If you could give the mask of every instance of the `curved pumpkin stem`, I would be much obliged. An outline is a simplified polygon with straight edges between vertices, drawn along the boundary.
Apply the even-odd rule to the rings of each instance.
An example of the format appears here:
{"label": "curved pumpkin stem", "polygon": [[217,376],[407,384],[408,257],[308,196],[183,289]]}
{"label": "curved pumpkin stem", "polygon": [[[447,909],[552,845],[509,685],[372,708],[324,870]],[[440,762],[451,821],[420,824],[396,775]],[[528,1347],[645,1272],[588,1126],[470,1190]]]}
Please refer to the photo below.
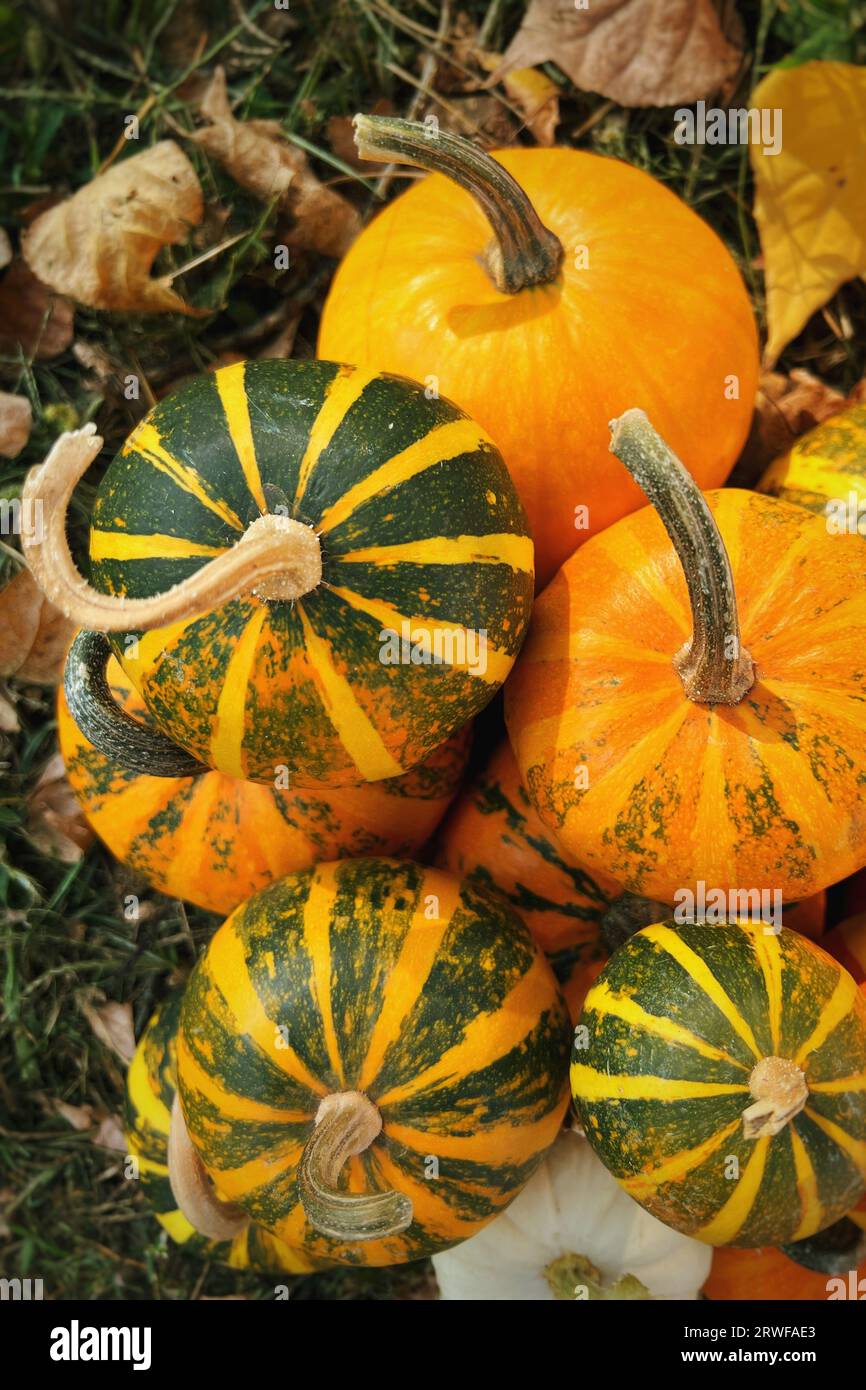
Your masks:
{"label": "curved pumpkin stem", "polygon": [[364,1151],[381,1131],[382,1123],[378,1108],[364,1095],[356,1090],[327,1095],[319,1106],[314,1130],[304,1149],[299,1168],[298,1182],[302,1202],[307,1218],[316,1229],[343,1242],[378,1239],[398,1234],[408,1227],[414,1217],[411,1199],[394,1190],[369,1193],[353,1193],[338,1189],[339,1175],[347,1158]]}
{"label": "curved pumpkin stem", "polygon": [[610,424],[612,435],[610,449],[623,463],[655,507],[676,550],[685,576],[691,606],[693,636],[673,658],[687,697],[698,703],[735,705],[749,692],[755,680],[754,662],[741,644],[738,614],[730,562],[719,529],[703,495],[691,475],[653,427],[643,410],[631,409]]}
{"label": "curved pumpkin stem", "polygon": [[243,594],[254,591],[266,599],[290,600],[302,596],[318,585],[322,574],[320,541],[312,528],[287,516],[267,514],[256,519],[234,546],[164,593],[143,599],[103,594],[88,584],[74,565],[66,535],[66,517],[73,490],[99,452],[103,442],[91,424],[81,430],[60,435],[43,464],[29,472],[22,493],[22,502],[38,506],[47,520],[43,528],[21,538],[28,566],[44,594],[61,612],[81,626],[107,632],[152,630],[218,607]]}
{"label": "curved pumpkin stem", "polygon": [[172,1108],[168,1142],[168,1167],[171,1190],[180,1210],[197,1232],[209,1239],[220,1241],[231,1240],[241,1233],[249,1223],[249,1219],[241,1209],[218,1198],[201,1160],[192,1144],[182,1111],[179,1096],[176,1092]]}
{"label": "curved pumpkin stem", "polygon": [[495,159],[464,138],[425,124],[388,117],[358,115],[354,118],[355,140],[360,158],[386,162],[398,162],[445,174],[466,189],[481,207],[491,225],[495,240],[486,253],[486,267],[499,291],[512,294],[529,287],[555,281],[564,255],[561,242],[541,221],[520,185]]}
{"label": "curved pumpkin stem", "polygon": [[100,752],[124,769],[145,775],[173,778],[197,776],[210,770],[173,742],[169,737],[153,727],[139,723],[116,704],[106,677],[106,664],[112,652],[107,638],[101,633],[85,631],[78,633],[70,649],[65,666],[64,691],[71,716],[84,737]]}

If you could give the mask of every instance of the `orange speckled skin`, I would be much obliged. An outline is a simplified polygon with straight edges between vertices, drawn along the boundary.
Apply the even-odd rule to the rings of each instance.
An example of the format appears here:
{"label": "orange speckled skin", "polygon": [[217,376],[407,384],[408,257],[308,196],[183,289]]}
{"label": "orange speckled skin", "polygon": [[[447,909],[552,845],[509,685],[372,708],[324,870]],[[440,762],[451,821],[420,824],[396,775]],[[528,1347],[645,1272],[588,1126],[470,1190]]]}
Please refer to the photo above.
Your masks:
{"label": "orange speckled skin", "polygon": [[[337,271],[321,322],[319,356],[368,364],[424,382],[434,376],[442,395],[454,400],[483,425],[499,445],[528,513],[536,545],[536,572],[540,588],[578,544],[642,504],[642,493],[608,451],[608,421],[631,406],[643,407],[675,452],[684,457],[702,488],[723,483],[748,433],[758,375],[758,344],[751,306],[736,264],[716,234],[663,184],[623,162],[569,149],[510,149],[495,156],[525,190],[544,224],[558,236],[566,253],[556,282],[508,296],[498,291],[480,261],[492,235],[486,219],[469,194],[439,174],[423,179],[385,208],[356,241]],[[589,507],[589,530],[575,528],[575,506]]]}
{"label": "orange speckled skin", "polygon": [[[688,700],[671,659],[692,634],[684,575],[658,515],[649,506],[581,547],[537,602],[531,634],[506,692],[506,720],[523,781],[539,812],[568,853],[591,870],[608,872],[630,890],[670,904],[681,887],[703,882],[722,889],[778,889],[790,903],[817,892],[866,864],[866,694],[866,550],[858,536],[829,536],[823,521],[802,509],[745,491],[729,489],[707,495],[732,563],[743,643],[756,663],[757,681],[735,706],[710,706]],[[575,773],[585,765],[587,786],[575,786]]]}
{"label": "orange speckled skin", "polygon": [[[91,746],[72,720],[61,688],[58,697],[59,740],[70,782],[93,829],[116,857],[130,865],[158,890],[223,915],[279,877],[333,856],[417,853],[432,834],[458,786],[468,752],[470,726],[456,733],[422,765],[398,778],[322,793],[285,790],[208,771],[197,777],[170,778],[141,775],[124,770]],[[149,721],[144,702],[113,657],[106,672],[119,704],[141,721]]]}

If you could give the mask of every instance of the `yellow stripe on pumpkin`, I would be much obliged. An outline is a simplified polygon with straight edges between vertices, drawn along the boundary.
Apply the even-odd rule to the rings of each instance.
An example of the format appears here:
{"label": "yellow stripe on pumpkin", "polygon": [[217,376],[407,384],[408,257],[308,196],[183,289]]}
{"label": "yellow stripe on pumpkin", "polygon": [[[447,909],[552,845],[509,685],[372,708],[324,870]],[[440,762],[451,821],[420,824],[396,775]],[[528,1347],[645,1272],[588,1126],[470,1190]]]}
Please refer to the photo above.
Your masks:
{"label": "yellow stripe on pumpkin", "polygon": [[707,1059],[721,1061],[744,1071],[746,1066],[723,1050],[712,1045],[670,1018],[649,1013],[631,997],[613,992],[606,981],[595,984],[586,1005],[601,1015],[612,1016],[642,1030],[694,1051]]}
{"label": "yellow stripe on pumpkin", "polygon": [[810,1092],[831,1094],[866,1090],[866,1072],[861,1072],[848,1076],[827,1081],[810,1083],[809,1088]]}
{"label": "yellow stripe on pumpkin", "polygon": [[170,1212],[160,1213],[157,1218],[160,1224],[166,1231],[173,1242],[182,1245],[198,1233],[180,1210],[175,1210]]}
{"label": "yellow stripe on pumpkin", "polygon": [[277,1046],[276,1026],[266,1013],[250,975],[245,944],[234,923],[226,926],[212,937],[208,950],[207,966],[209,987],[218,988],[212,982],[219,979],[219,991],[235,1021],[239,1032],[249,1035],[274,1064],[288,1076],[318,1096],[324,1095],[327,1089],[319,1079],[311,1073],[296,1052],[288,1046]]}
{"label": "yellow stripe on pumpkin", "polygon": [[[453,1244],[476,1233],[478,1229],[478,1220],[470,1217],[461,1217],[456,1209],[437,1194],[435,1181],[417,1179],[405,1169],[397,1166],[381,1146],[374,1145],[371,1154],[372,1165],[382,1180],[383,1188],[400,1191],[412,1201],[413,1221],[422,1227],[426,1236],[439,1240],[443,1243]],[[495,1194],[486,1189],[484,1194],[493,1197]]]}
{"label": "yellow stripe on pumpkin", "polygon": [[582,1063],[572,1063],[570,1071],[573,1091],[582,1101],[607,1100],[629,1100],[674,1102],[682,1100],[748,1093],[748,1084],[692,1081],[650,1075],[614,1074],[598,1071]]}
{"label": "yellow stripe on pumpkin", "polygon": [[778,1055],[781,1044],[782,1002],[782,972],[783,962],[778,935],[774,933],[767,933],[759,926],[748,924],[746,928],[751,936],[753,950],[761,968],[767,993],[768,1007],[768,1016],[773,1052]]}
{"label": "yellow stripe on pumpkin", "polygon": [[[306,1140],[286,1136],[280,1143],[275,1141],[272,1147],[259,1153],[245,1163],[229,1168],[217,1168],[211,1161],[210,1170],[221,1199],[232,1201],[244,1198],[283,1179],[286,1173],[299,1163]],[[312,1131],[313,1121],[311,1117],[310,1124]]]}
{"label": "yellow stripe on pumpkin", "polygon": [[137,452],[153,467],[167,476],[181,490],[194,497],[206,508],[234,529],[241,531],[245,529],[244,524],[225,500],[212,498],[205,489],[202,477],[195,469],[183,463],[168,452],[156,427],[150,421],[145,421],[134,430],[121,451],[123,458]]}
{"label": "yellow stripe on pumpkin", "polygon": [[229,547],[205,545],[185,538],[156,533],[143,534],[114,531],[91,530],[89,553],[92,561],[117,560],[129,561],[133,560],[188,559],[202,557],[215,557],[225,553]]}
{"label": "yellow stripe on pumpkin", "polygon": [[244,778],[243,741],[246,727],[245,718],[246,697],[262,628],[268,616],[268,608],[263,605],[250,619],[234,647],[226,669],[218,701],[213,733],[211,739],[211,758],[214,765],[223,773],[240,779]]}
{"label": "yellow stripe on pumpkin", "polygon": [[703,991],[723,1015],[737,1034],[757,1059],[762,1057],[751,1028],[734,1003],[712,973],[704,960],[685,943],[670,927],[661,924],[644,929],[642,935],[654,943],[672,957]]}
{"label": "yellow stripe on pumpkin", "polygon": [[170,1126],[170,1114],[154,1087],[148,1067],[144,1048],[139,1046],[136,1050],[127,1072],[127,1094],[131,1107],[135,1110],[137,1119],[142,1119],[156,1130],[167,1134]]}
{"label": "yellow stripe on pumpkin", "polygon": [[301,619],[309,661],[318,679],[323,706],[352,762],[366,780],[371,781],[402,775],[404,769],[386,747],[380,735],[359,703],[348,680],[335,667],[329,646],[313,629],[300,601],[295,608]]}
{"label": "yellow stripe on pumpkin", "polygon": [[[463,671],[489,683],[501,684],[511,671],[515,657],[485,642],[483,650],[485,669],[481,671],[476,669],[481,652],[481,637],[477,630],[471,630],[458,623],[451,623],[426,616],[407,617],[388,602],[365,597],[352,590],[327,584],[329,591],[354,608],[370,617],[384,629],[388,629],[400,637],[406,623],[411,641],[425,653],[435,655],[438,644],[442,663],[451,669]],[[464,654],[463,659],[445,660],[443,655],[446,648],[453,654],[455,647]],[[443,639],[437,644],[437,635]]]}
{"label": "yellow stripe on pumpkin", "polygon": [[810,1119],[851,1159],[858,1170],[862,1175],[866,1175],[866,1141],[856,1139],[834,1122],[816,1112],[807,1105],[803,1113]]}
{"label": "yellow stripe on pumpkin", "polygon": [[[307,1111],[275,1106],[246,1097],[230,1089],[222,1077],[203,1068],[180,1033],[177,1042],[179,1068],[183,1073],[185,1090],[205,1099],[220,1112],[220,1123],[244,1120],[257,1123],[301,1123],[312,1121],[317,1105],[315,1099],[311,1097],[311,1109]],[[271,1024],[271,1033],[275,1031]]]}
{"label": "yellow stripe on pumpkin", "polygon": [[327,1054],[338,1083],[338,1089],[346,1089],[344,1065],[340,1052],[333,1015],[331,987],[331,944],[330,935],[334,908],[339,895],[338,871],[334,865],[320,865],[315,868],[303,910],[303,936],[305,948],[312,965],[314,999],[319,1011]]}
{"label": "yellow stripe on pumpkin", "polygon": [[391,490],[432,466],[463,454],[475,452],[480,446],[491,444],[483,430],[471,420],[459,419],[433,428],[428,434],[385,462],[349,489],[330,507],[323,512],[320,523],[323,533],[332,530],[345,521],[357,508],[380,494]]}
{"label": "yellow stripe on pumpkin", "polygon": [[494,533],[487,535],[462,535],[458,537],[436,537],[390,545],[371,546],[336,556],[338,563],[366,563],[381,566],[390,566],[404,563],[422,565],[505,564],[515,571],[532,573],[534,569],[534,546],[530,537],[509,533]]}
{"label": "yellow stripe on pumpkin", "polygon": [[[393,966],[384,993],[384,1002],[371,1032],[358,1083],[358,1089],[364,1091],[373,1086],[389,1044],[399,1037],[403,1024],[422,993],[460,899],[460,885],[458,881],[429,870],[425,873],[420,889],[418,903],[398,957]],[[426,916],[427,901],[432,892],[438,900],[438,916],[433,920]]]}
{"label": "yellow stripe on pumpkin", "polygon": [[819,1196],[817,1179],[813,1165],[805,1146],[794,1125],[789,1123],[788,1130],[791,1140],[797,1185],[801,1204],[801,1219],[800,1224],[791,1239],[797,1240],[821,1228],[822,1203]]}
{"label": "yellow stripe on pumpkin", "polygon": [[638,1201],[643,1201],[665,1183],[679,1181],[690,1172],[699,1167],[714,1153],[739,1129],[742,1120],[738,1118],[694,1148],[680,1151],[655,1168],[619,1179],[626,1191]]}
{"label": "yellow stripe on pumpkin", "polygon": [[389,1140],[421,1155],[470,1163],[477,1162],[485,1167],[510,1166],[524,1162],[528,1154],[537,1154],[552,1143],[561,1126],[561,1110],[557,1107],[531,1123],[515,1124],[512,1117],[502,1120],[499,1124],[466,1134],[443,1134],[393,1122],[384,1116],[383,1132]]}
{"label": "yellow stripe on pumpkin", "polygon": [[521,1044],[527,1036],[538,1024],[538,1001],[540,992],[549,988],[546,983],[549,968],[545,958],[537,954],[528,969],[495,1010],[483,1013],[468,1023],[460,1040],[440,1056],[437,1061],[407,1082],[380,1096],[377,1103],[381,1105],[394,1105],[437,1084],[472,1074],[477,1068],[479,1059],[484,1059],[484,1065],[489,1066]]}
{"label": "yellow stripe on pumpkin", "polygon": [[295,507],[300,507],[311,476],[321,456],[329,446],[338,428],[351,408],[358,400],[377,373],[352,366],[341,366],[329,385],[322,405],[311,429],[306,449],[300,465],[295,495]]}
{"label": "yellow stripe on pumpkin", "polygon": [[820,1049],[839,1025],[850,1013],[858,992],[857,984],[847,972],[840,971],[838,980],[830,999],[822,1006],[818,1019],[812,1032],[799,1049],[794,1059],[798,1066],[803,1066],[809,1056]]}
{"label": "yellow stripe on pumpkin", "polygon": [[268,510],[257,460],[249,413],[249,406],[245,383],[245,361],[218,369],[214,374],[216,384],[232,443],[238,456],[247,486],[261,513]]}
{"label": "yellow stripe on pumpkin", "polygon": [[732,1243],[743,1228],[753,1208],[764,1174],[771,1138],[764,1137],[757,1140],[755,1147],[732,1194],[711,1221],[694,1233],[696,1238],[712,1245],[726,1245]]}

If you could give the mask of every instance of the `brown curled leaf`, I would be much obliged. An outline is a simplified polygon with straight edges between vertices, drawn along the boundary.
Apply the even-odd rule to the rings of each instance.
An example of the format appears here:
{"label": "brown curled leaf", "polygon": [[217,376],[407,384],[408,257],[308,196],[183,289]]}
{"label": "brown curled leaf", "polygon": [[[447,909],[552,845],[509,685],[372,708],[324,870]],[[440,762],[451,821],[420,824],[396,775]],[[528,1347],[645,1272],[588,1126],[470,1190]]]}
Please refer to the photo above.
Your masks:
{"label": "brown curled leaf", "polygon": [[109,168],[69,198],[40,215],[24,235],[21,248],[28,265],[45,284],[82,304],[98,309],[143,312],[172,311],[195,316],[208,312],[190,307],[171,286],[171,276],[151,278],[150,271],[156,255],[163,247],[184,242],[203,216],[203,199],[197,175],[185,153],[174,141],[166,140]]}

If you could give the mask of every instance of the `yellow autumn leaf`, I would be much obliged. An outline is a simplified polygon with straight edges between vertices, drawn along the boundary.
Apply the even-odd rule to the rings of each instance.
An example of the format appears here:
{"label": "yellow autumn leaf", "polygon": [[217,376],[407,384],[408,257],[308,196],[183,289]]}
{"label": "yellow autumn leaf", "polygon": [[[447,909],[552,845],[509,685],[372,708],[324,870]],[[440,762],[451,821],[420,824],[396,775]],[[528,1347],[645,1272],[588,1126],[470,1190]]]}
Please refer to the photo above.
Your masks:
{"label": "yellow autumn leaf", "polygon": [[764,154],[761,145],[751,144],[750,153],[756,188],[754,209],[763,251],[768,320],[767,365],[772,365],[785,347],[843,283],[866,272],[866,70],[846,63],[816,61],[769,74],[753,91],[750,106],[782,111],[781,151],[776,155]]}
{"label": "yellow autumn leaf", "polygon": [[559,121],[559,88],[538,68],[526,67],[512,70],[504,75],[503,84],[508,95],[523,113],[528,128],[541,146],[553,146],[555,137],[555,131]]}

